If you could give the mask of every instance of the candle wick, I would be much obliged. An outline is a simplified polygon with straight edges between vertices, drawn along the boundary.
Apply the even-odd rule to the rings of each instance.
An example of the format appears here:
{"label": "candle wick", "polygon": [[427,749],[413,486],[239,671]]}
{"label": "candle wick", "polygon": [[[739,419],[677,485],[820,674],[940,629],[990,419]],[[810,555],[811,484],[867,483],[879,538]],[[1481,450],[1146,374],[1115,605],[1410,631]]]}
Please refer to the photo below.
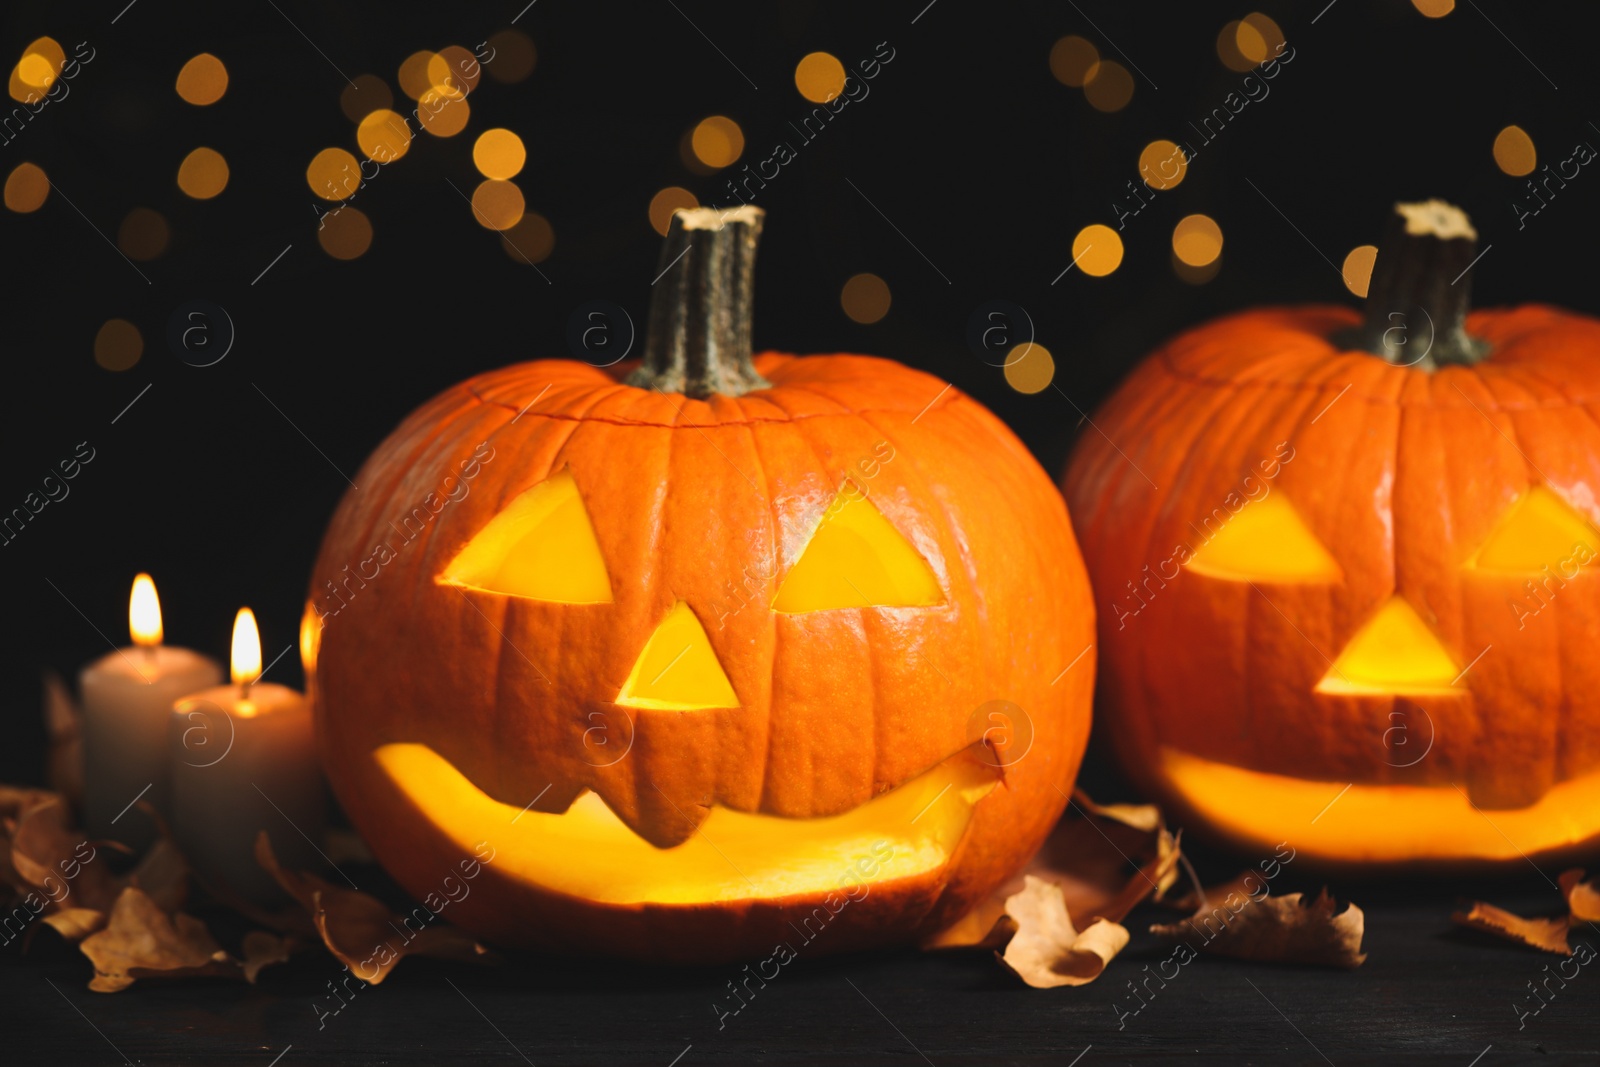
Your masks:
{"label": "candle wick", "polygon": [[241,682],[240,686],[241,694],[241,700],[248,700],[251,686],[253,684],[252,680],[246,680]]}

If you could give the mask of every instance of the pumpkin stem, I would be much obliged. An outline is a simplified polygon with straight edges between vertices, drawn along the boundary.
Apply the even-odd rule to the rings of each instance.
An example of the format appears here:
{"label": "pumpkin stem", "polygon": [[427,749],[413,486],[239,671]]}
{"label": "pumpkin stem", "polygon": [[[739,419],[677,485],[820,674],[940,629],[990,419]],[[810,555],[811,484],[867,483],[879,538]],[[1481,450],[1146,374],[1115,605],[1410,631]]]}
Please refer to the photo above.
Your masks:
{"label": "pumpkin stem", "polygon": [[734,396],[771,386],[753,367],[751,335],[754,259],[765,212],[751,204],[728,210],[712,208],[679,209],[673,215],[660,260],[660,274],[654,287],[642,364],[626,380],[628,385],[703,399],[715,394]]}
{"label": "pumpkin stem", "polygon": [[1471,279],[1467,272],[1476,257],[1477,234],[1464,211],[1439,199],[1394,205],[1374,266],[1359,334],[1359,345],[1395,364],[1433,370],[1447,364],[1475,364],[1489,355],[1489,344],[1468,334],[1465,325],[1470,299]]}

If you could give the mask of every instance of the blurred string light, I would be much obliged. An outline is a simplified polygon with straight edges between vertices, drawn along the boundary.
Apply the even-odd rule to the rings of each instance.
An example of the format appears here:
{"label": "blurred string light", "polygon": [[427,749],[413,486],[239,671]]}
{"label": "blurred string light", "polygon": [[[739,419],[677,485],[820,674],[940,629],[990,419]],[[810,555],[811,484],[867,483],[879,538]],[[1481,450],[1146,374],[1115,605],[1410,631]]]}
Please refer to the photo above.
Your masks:
{"label": "blurred string light", "polygon": [[1219,33],[1216,44],[1217,55],[1224,65],[1237,72],[1246,73],[1275,56],[1285,43],[1285,37],[1276,22],[1266,15],[1256,12],[1225,25]]}
{"label": "blurred string light", "polygon": [[486,43],[490,51],[484,54],[483,68],[493,80],[505,84],[520,82],[530,76],[536,66],[537,54],[533,41],[521,30],[507,29],[498,32],[489,37]]}
{"label": "blurred string light", "polygon": [[660,236],[666,236],[670,227],[670,220],[675,210],[695,208],[699,206],[696,196],[685,188],[670,186],[660,190],[652,197],[648,209],[648,214],[651,226]]}
{"label": "blurred string light", "polygon": [[526,205],[522,192],[514,182],[487,178],[475,188],[471,198],[473,213],[477,221],[486,228],[498,231],[511,230],[525,215]]}
{"label": "blurred string light", "polygon": [[1222,230],[1214,220],[1203,214],[1191,214],[1180,220],[1175,227],[1172,236],[1172,248],[1175,256],[1183,263],[1192,267],[1205,267],[1217,260],[1221,253],[1223,242]]}
{"label": "blurred string light", "polygon": [[201,53],[190,59],[180,70],[176,80],[176,91],[181,98],[192,105],[205,106],[215,103],[225,95],[229,80],[226,68],[220,59],[209,53]]}
{"label": "blurred string light", "polygon": [[691,134],[691,146],[695,157],[705,166],[715,169],[725,168],[736,162],[743,153],[745,142],[742,130],[736,122],[724,116],[714,115],[704,119],[696,125]]}
{"label": "blurred string light", "polygon": [[1444,17],[1452,12],[1455,7],[1455,0],[1412,0],[1413,6],[1426,17],[1435,19]]}
{"label": "blurred string light", "polygon": [[1017,392],[1029,395],[1038,393],[1051,385],[1055,371],[1055,364],[1052,354],[1042,345],[1032,342],[1026,342],[1015,347],[1008,352],[1003,372],[1007,382]]}
{"label": "blurred string light", "polygon": [[389,87],[382,79],[370,74],[363,74],[358,76],[340,92],[340,106],[343,113],[351,122],[359,123],[374,111],[393,108],[393,96]]}
{"label": "blurred string light", "polygon": [[6,180],[4,188],[4,203],[9,210],[19,213],[34,212],[44,205],[50,190],[50,183],[44,170],[32,162],[23,162],[11,171]]}
{"label": "blurred string light", "polygon": [[230,174],[225,158],[217,151],[208,147],[199,147],[190,152],[180,164],[176,183],[184,193],[192,198],[201,200],[214,198],[224,190],[228,182]]}
{"label": "blurred string light", "polygon": [[357,130],[357,143],[363,153],[370,159],[380,163],[388,163],[403,157],[410,148],[412,137],[411,129],[404,117],[385,107],[373,110],[360,120]]}
{"label": "blurred string light", "polygon": [[1220,256],[1203,266],[1194,266],[1186,263],[1174,253],[1171,260],[1173,271],[1179,279],[1189,285],[1201,285],[1213,280],[1220,271],[1221,261]]}
{"label": "blurred string light", "polygon": [[544,261],[552,252],[555,244],[555,234],[547,219],[535,212],[526,212],[516,225],[501,233],[502,248],[513,260],[530,265]]}
{"label": "blurred string light", "polygon": [[141,333],[133,323],[119,318],[113,318],[104,323],[97,332],[93,345],[94,357],[97,364],[103,368],[112,371],[122,371],[132,368],[142,356],[144,345]]}
{"label": "blurred string light", "polygon": [[426,73],[433,89],[465,95],[475,90],[482,76],[482,67],[472,52],[459,45],[449,45],[429,58]]}
{"label": "blurred string light", "polygon": [[1498,133],[1493,144],[1493,157],[1499,169],[1511,176],[1520,177],[1531,173],[1537,165],[1537,153],[1531,137],[1519,126],[1509,125]]}
{"label": "blurred string light", "polygon": [[1049,62],[1052,73],[1062,84],[1075,88],[1083,88],[1099,60],[1098,51],[1094,45],[1080,36],[1070,35],[1057,40],[1051,50]]}
{"label": "blurred string light", "polygon": [[451,137],[465,129],[470,117],[470,107],[464,94],[455,89],[437,87],[427,90],[418,102],[416,114],[423,128],[434,137]]}
{"label": "blurred string light", "polygon": [[38,38],[27,46],[12,71],[9,80],[9,95],[16,101],[25,103],[43,96],[57,78],[66,61],[65,54],[58,42],[48,36]]}
{"label": "blurred string light", "polygon": [[1121,263],[1123,256],[1123,244],[1117,232],[1104,224],[1091,224],[1081,229],[1075,237],[1072,245],[1073,261],[1084,273],[1094,277],[1102,277],[1113,273]]}
{"label": "blurred string light", "polygon": [[118,230],[117,247],[131,259],[146,261],[157,258],[166,250],[170,237],[170,231],[166,220],[163,215],[153,209],[138,207],[129,212],[124,218]]}
{"label": "blurred string light", "polygon": [[336,259],[352,260],[364,254],[370,246],[373,236],[373,228],[367,216],[355,207],[347,206],[326,215],[318,232],[318,241],[325,252]]}
{"label": "blurred string light", "polygon": [[1169,140],[1159,139],[1149,143],[1141,152],[1138,161],[1141,176],[1147,185],[1156,190],[1169,190],[1180,184],[1186,176],[1188,163],[1187,156],[1177,144]]}
{"label": "blurred string light", "polygon": [[843,92],[847,76],[844,66],[835,56],[826,52],[813,52],[803,57],[797,65],[794,74],[795,85],[800,94],[809,101],[816,103],[825,103]]}
{"label": "blurred string light", "polygon": [[526,162],[526,148],[521,138],[515,132],[502,128],[494,128],[486,131],[477,138],[473,148],[474,165],[485,178],[503,180],[514,178],[523,168]]}
{"label": "blurred string light", "polygon": [[1378,250],[1375,245],[1362,245],[1354,248],[1345,256],[1342,266],[1341,273],[1345,286],[1352,294],[1362,299],[1366,298]]}
{"label": "blurred string light", "polygon": [[351,153],[342,148],[330,147],[322,150],[313,158],[306,171],[307,184],[317,196],[330,201],[344,200],[355,193],[361,181],[359,163]]}
{"label": "blurred string light", "polygon": [[1097,110],[1109,113],[1119,111],[1130,102],[1134,91],[1134,82],[1131,74],[1123,65],[1111,60],[1102,60],[1095,65],[1083,89],[1086,99]]}
{"label": "blurred string light", "polygon": [[892,300],[890,289],[882,278],[872,273],[859,273],[848,279],[842,287],[840,300],[843,311],[851,320],[864,325],[874,324],[884,318],[889,311]]}
{"label": "blurred string light", "polygon": [[430,65],[437,54],[429,50],[422,50],[412,54],[403,61],[398,70],[398,82],[402,91],[413,100],[419,100],[435,86],[429,76]]}

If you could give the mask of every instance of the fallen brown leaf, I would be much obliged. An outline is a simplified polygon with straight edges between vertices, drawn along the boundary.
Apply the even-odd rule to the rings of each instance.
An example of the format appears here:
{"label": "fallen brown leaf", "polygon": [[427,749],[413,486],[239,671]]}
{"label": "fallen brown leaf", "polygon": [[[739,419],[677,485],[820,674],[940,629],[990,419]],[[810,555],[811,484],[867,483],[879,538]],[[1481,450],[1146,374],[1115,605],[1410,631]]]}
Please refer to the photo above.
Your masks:
{"label": "fallen brown leaf", "polygon": [[[1077,790],[1074,801],[1027,867],[961,918],[923,943],[925,949],[981,947],[1000,948],[1013,936],[1016,927],[1006,921],[1008,900],[1024,890],[1029,875],[1059,887],[1071,922],[1084,927],[1101,917],[1118,923],[1145,897],[1164,894],[1177,878],[1180,850],[1178,837],[1167,830],[1156,805],[1099,805]],[[1130,877],[1129,863],[1138,865]]]}
{"label": "fallen brown leaf", "polygon": [[1085,985],[1099,977],[1111,959],[1127,945],[1130,934],[1123,925],[1104,919],[1097,919],[1080,932],[1075,928],[1060,886],[1028,874],[1024,880],[1024,888],[1006,901],[1005,914],[1017,927],[1002,953],[996,953],[1001,962],[1032,988],[1050,988]]}
{"label": "fallen brown leaf", "polygon": [[96,973],[88,988],[98,992],[117,992],[141,978],[173,978],[197,976],[243,977],[240,965],[218,946],[200,920],[182,913],[169,917],[147,894],[132,886],[123,889],[111,910],[106,928],[83,939],[79,949],[92,961]]}
{"label": "fallen brown leaf", "polygon": [[1572,869],[1562,873],[1557,880],[1567,901],[1571,920],[1575,922],[1592,922],[1600,920],[1600,888],[1593,880],[1585,881],[1583,869]]}
{"label": "fallen brown leaf", "polygon": [[1472,902],[1467,911],[1454,913],[1451,918],[1456,923],[1541,950],[1566,956],[1572,955],[1567,939],[1569,924],[1567,918],[1525,918],[1484,902]]}
{"label": "fallen brown leaf", "polygon": [[1364,933],[1364,913],[1353,903],[1341,910],[1325,888],[1314,900],[1306,901],[1301,893],[1253,898],[1236,894],[1219,900],[1207,897],[1195,914],[1177,923],[1152,925],[1151,932],[1171,943],[1183,942],[1198,951],[1261,962],[1313,964],[1342,968],[1357,968],[1367,956],[1359,950]]}
{"label": "fallen brown leaf", "polygon": [[251,931],[244,936],[241,945],[243,975],[247,981],[254,984],[261,969],[272,964],[286,962],[292,953],[301,947],[299,939],[293,936],[281,937],[265,931]]}
{"label": "fallen brown leaf", "polygon": [[416,925],[411,916],[398,914],[370,894],[336,886],[311,873],[285,871],[277,862],[265,831],[257,835],[256,858],[287,892],[309,910],[316,931],[329,951],[366,983],[380,984],[404,956],[414,955],[470,962],[488,962],[496,957],[458,928],[439,921]]}
{"label": "fallen brown leaf", "polygon": [[[46,910],[53,913],[64,908],[89,909],[104,914],[109,912],[120,888],[107,861],[100,855],[106,846],[89,841],[86,836],[68,826],[64,804],[57,797],[26,809],[17,819],[10,837],[9,862],[16,874],[46,905]],[[81,922],[68,921],[62,924],[50,924],[65,933],[81,928]]]}

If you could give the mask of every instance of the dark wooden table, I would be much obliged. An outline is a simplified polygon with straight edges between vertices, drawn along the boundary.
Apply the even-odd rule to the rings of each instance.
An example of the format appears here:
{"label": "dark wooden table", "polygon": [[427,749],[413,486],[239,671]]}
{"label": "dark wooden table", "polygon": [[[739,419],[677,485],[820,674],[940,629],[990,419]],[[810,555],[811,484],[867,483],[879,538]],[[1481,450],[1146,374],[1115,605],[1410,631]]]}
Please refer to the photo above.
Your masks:
{"label": "dark wooden table", "polygon": [[[1039,991],[1023,988],[983,952],[931,955],[911,951],[795,961],[720,1029],[716,1011],[737,968],[661,969],[606,961],[519,957],[492,969],[407,959],[384,985],[363,990],[319,1026],[318,1004],[329,1004],[327,983],[343,974],[332,958],[316,951],[262,973],[260,984],[144,981],[114,996],[88,992],[88,961],[44,929],[23,956],[14,946],[0,953],[0,1064],[69,1064],[432,1065],[455,1064],[809,1064],[1055,1065],[1159,1062],[1497,1065],[1600,1062],[1600,971],[1585,966],[1532,1015],[1529,984],[1554,974],[1557,959],[1451,926],[1449,915],[1460,896],[1483,898],[1528,915],[1560,911],[1557,892],[1532,868],[1495,881],[1339,885],[1366,909],[1368,962],[1353,973],[1198,958],[1137,1011],[1127,985],[1168,954],[1145,930],[1172,913],[1146,906],[1130,918],[1134,941],[1099,981],[1083,988]],[[1572,935],[1600,950],[1600,931],[1588,927]],[[1201,853],[1202,865],[1222,869],[1229,861]],[[212,926],[227,945],[226,918]]]}

